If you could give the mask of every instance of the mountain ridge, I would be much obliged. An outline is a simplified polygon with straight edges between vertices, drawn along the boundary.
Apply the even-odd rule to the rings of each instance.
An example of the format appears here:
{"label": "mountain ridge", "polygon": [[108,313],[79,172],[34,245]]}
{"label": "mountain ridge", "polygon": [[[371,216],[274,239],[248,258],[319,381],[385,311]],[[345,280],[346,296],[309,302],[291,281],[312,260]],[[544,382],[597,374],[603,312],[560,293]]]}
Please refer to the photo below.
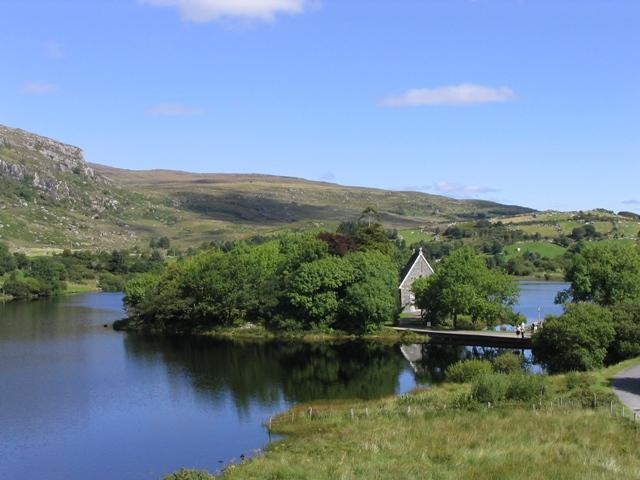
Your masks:
{"label": "mountain ridge", "polygon": [[536,212],[529,208],[481,200],[462,200],[419,192],[386,190],[359,186],[355,187],[294,177],[254,173],[196,173],[167,169],[131,170],[86,162],[80,148],[29,132],[0,125],[0,239],[16,246],[46,246],[66,248],[107,248],[145,243],[152,237],[166,235],[181,244],[194,245],[204,241],[232,239],[287,230],[334,228],[342,221],[356,219],[364,207],[373,206],[379,210],[386,225],[395,228],[431,228],[467,219],[496,218]]}

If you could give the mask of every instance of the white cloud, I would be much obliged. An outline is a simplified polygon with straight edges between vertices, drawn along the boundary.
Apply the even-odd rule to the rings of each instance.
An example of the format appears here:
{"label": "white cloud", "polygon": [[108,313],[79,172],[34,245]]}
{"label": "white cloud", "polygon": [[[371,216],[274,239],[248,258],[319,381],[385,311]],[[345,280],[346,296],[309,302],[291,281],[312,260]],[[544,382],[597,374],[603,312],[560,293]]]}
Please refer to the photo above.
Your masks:
{"label": "white cloud", "polygon": [[53,42],[47,42],[44,46],[47,57],[51,59],[60,59],[64,57],[64,52],[62,47],[59,43]]}
{"label": "white cloud", "polygon": [[45,82],[29,82],[24,84],[20,87],[20,91],[24,93],[33,94],[47,94],[52,93],[56,91],[55,85]]}
{"label": "white cloud", "polygon": [[622,202],[623,204],[634,205],[640,205],[640,200],[633,199],[629,199]]}
{"label": "white cloud", "polygon": [[180,103],[160,103],[146,110],[148,114],[156,116],[191,116],[205,113],[205,109],[201,107],[185,105]]}
{"label": "white cloud", "polygon": [[311,0],[138,0],[142,3],[160,7],[173,7],[178,9],[184,20],[196,22],[207,22],[227,18],[234,18],[246,20],[254,20],[269,21],[274,19],[277,14],[301,14],[310,4]]}
{"label": "white cloud", "polygon": [[490,87],[472,84],[461,84],[434,88],[411,89],[399,95],[392,95],[382,99],[381,105],[387,107],[409,107],[443,105],[468,105],[490,103],[499,103],[509,101],[515,99],[516,95],[512,89],[508,87]]}

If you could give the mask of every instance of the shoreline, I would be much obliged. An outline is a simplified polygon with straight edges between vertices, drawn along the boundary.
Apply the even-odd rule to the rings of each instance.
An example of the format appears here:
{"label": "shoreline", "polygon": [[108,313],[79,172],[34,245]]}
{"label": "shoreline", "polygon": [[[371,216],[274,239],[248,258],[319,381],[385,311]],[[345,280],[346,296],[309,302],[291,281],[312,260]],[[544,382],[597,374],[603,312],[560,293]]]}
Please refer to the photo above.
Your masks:
{"label": "shoreline", "polygon": [[320,342],[371,341],[383,343],[425,343],[429,342],[429,337],[411,332],[400,332],[393,330],[392,325],[385,326],[378,331],[361,335],[350,334],[337,331],[332,332],[318,331],[275,332],[258,325],[234,327],[224,327],[208,330],[184,332],[173,332],[142,327],[130,319],[124,319],[113,322],[112,327],[115,331],[121,331],[129,333],[136,333],[155,336],[182,336],[207,337],[222,340],[251,341],[299,341],[312,343]]}

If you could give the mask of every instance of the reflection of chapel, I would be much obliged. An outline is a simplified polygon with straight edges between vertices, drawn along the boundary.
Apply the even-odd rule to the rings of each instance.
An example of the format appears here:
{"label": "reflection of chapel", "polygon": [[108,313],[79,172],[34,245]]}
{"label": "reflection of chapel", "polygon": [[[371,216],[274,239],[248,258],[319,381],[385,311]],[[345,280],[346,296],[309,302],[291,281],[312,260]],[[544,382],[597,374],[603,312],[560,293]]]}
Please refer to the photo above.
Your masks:
{"label": "reflection of chapel", "polygon": [[403,313],[413,313],[419,311],[415,306],[415,298],[411,288],[415,280],[422,277],[427,277],[433,274],[434,271],[422,252],[422,247],[419,250],[415,251],[401,275],[401,282],[399,287],[400,295],[400,300]]}

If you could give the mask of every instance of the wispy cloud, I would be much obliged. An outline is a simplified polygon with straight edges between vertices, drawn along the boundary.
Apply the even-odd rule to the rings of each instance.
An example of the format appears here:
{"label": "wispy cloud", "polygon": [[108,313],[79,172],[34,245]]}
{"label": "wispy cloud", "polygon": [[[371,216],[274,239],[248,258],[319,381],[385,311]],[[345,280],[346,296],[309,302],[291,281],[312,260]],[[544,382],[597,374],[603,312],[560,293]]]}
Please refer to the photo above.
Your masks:
{"label": "wispy cloud", "polygon": [[229,18],[249,20],[271,21],[279,14],[301,14],[313,3],[317,3],[318,0],[313,1],[309,0],[139,0],[140,3],[161,7],[170,7],[177,8],[184,20],[195,22],[206,22]]}
{"label": "wispy cloud", "polygon": [[412,89],[398,95],[391,95],[381,100],[380,104],[385,107],[390,107],[394,108],[442,105],[452,105],[459,106],[492,103],[498,103],[510,101],[516,98],[514,91],[508,87],[493,87],[471,84],[461,84],[434,88],[428,88]]}
{"label": "wispy cloud", "polygon": [[150,107],[147,111],[148,114],[156,116],[190,116],[202,114],[206,112],[204,108],[196,106],[192,106],[179,103],[161,103]]}
{"label": "wispy cloud", "polygon": [[64,51],[62,45],[56,42],[48,42],[44,44],[45,52],[48,58],[56,60],[64,57]]}
{"label": "wispy cloud", "polygon": [[405,190],[435,192],[449,196],[461,197],[468,196],[474,196],[499,192],[500,190],[492,187],[476,185],[466,185],[445,181],[441,181],[434,184],[426,185],[417,185],[405,187]]}
{"label": "wispy cloud", "polygon": [[334,182],[337,178],[337,177],[333,172],[329,171],[325,172],[319,177],[321,181],[330,182]]}
{"label": "wispy cloud", "polygon": [[50,83],[44,82],[29,82],[24,84],[20,87],[20,91],[24,93],[31,94],[48,94],[52,93],[56,91],[56,86]]}
{"label": "wispy cloud", "polygon": [[622,202],[623,204],[632,205],[640,205],[640,200],[634,199],[628,199],[630,200],[625,200]]}

